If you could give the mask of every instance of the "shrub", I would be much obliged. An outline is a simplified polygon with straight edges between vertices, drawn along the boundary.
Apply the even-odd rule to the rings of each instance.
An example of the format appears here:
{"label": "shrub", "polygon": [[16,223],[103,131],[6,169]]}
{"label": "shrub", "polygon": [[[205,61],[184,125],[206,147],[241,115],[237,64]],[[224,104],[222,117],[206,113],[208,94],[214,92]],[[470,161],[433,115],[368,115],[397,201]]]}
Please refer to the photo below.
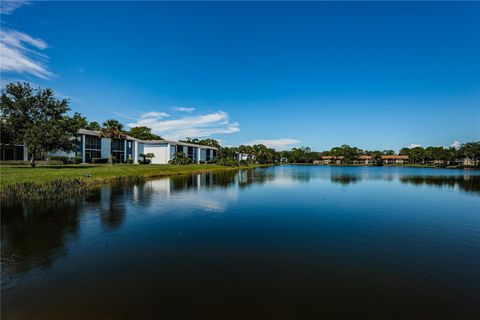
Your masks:
{"label": "shrub", "polygon": [[173,159],[169,161],[169,164],[180,165],[185,165],[190,164],[192,163],[192,159],[185,156],[183,152],[176,152]]}
{"label": "shrub", "polygon": [[147,159],[143,160],[139,160],[139,162],[138,160],[139,164],[145,164],[143,165],[150,164],[151,160]]}
{"label": "shrub", "polygon": [[106,163],[108,162],[108,158],[92,158],[92,163]]}
{"label": "shrub", "polygon": [[82,157],[72,157],[71,160],[74,164],[78,164],[82,163],[83,160]]}
{"label": "shrub", "polygon": [[51,161],[60,161],[64,164],[68,164],[69,162],[69,157],[65,156],[50,156],[49,159]]}
{"label": "shrub", "polygon": [[187,165],[192,163],[192,159],[187,157],[183,157],[181,158],[175,158],[169,161],[169,164],[178,165]]}
{"label": "shrub", "polygon": [[133,160],[131,159],[127,159],[127,162],[125,163],[129,164],[133,164]]}
{"label": "shrub", "polygon": [[52,166],[64,165],[65,163],[61,160],[48,160],[43,162],[39,162],[39,164],[47,165]]}
{"label": "shrub", "polygon": [[219,158],[221,159],[217,159],[216,162],[217,165],[226,166],[233,166],[231,167],[239,166],[240,164],[237,160],[230,158]]}
{"label": "shrub", "polygon": [[200,160],[199,163],[200,164],[205,164],[205,161],[204,160]]}
{"label": "shrub", "polygon": [[30,162],[27,160],[1,160],[0,163],[2,165],[30,165]]}

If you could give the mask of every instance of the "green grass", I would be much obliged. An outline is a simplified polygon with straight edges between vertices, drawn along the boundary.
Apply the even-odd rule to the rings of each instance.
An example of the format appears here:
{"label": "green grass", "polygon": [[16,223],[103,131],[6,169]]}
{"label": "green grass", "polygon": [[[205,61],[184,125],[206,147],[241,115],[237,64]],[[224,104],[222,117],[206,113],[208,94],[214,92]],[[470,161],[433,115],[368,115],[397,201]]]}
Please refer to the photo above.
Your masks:
{"label": "green grass", "polygon": [[213,164],[169,165],[137,165],[119,164],[115,165],[101,164],[96,164],[92,165],[75,165],[49,166],[32,168],[27,166],[14,166],[0,165],[0,196],[4,198],[19,198],[23,199],[36,198],[53,198],[71,195],[81,193],[89,187],[105,183],[114,182],[126,182],[139,181],[157,177],[182,174],[188,174],[212,171],[219,171],[243,169],[256,167],[256,166],[226,167]]}

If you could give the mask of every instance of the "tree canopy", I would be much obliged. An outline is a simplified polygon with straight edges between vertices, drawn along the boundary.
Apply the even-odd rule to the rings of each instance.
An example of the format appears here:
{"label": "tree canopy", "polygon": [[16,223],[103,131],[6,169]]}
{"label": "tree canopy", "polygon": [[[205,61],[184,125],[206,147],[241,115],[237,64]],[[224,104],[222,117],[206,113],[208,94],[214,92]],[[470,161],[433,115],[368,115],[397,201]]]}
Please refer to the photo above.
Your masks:
{"label": "tree canopy", "polygon": [[126,133],[130,136],[141,140],[162,140],[162,137],[153,133],[151,128],[144,126],[140,126],[138,127],[134,127],[130,129],[131,130]]}
{"label": "tree canopy", "polygon": [[70,151],[76,148],[77,140],[75,137],[78,131],[86,121],[79,113],[75,113],[71,117],[66,113],[70,111],[68,99],[56,99],[52,89],[33,88],[26,82],[18,82],[16,83],[9,83],[2,89],[1,100],[2,133],[7,132],[9,137],[13,141],[21,142],[27,145],[32,167],[35,167],[35,158],[49,152],[54,152],[59,150]]}
{"label": "tree canopy", "polygon": [[179,141],[187,143],[198,144],[213,147],[220,149],[221,147],[218,141],[214,139],[209,138],[205,139],[201,139],[195,138],[194,139],[190,138],[187,137],[186,139],[182,140]]}
{"label": "tree canopy", "polygon": [[95,121],[91,122],[89,122],[88,124],[88,121],[84,127],[84,129],[96,131],[100,131],[101,129],[101,127],[99,123]]}

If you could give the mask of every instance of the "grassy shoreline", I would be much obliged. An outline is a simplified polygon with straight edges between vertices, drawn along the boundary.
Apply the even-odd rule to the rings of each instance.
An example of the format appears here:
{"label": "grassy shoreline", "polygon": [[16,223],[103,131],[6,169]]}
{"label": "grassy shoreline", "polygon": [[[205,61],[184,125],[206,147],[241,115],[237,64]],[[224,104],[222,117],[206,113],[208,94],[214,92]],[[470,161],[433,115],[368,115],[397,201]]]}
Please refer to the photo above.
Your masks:
{"label": "grassy shoreline", "polygon": [[96,165],[75,165],[49,166],[33,168],[25,166],[14,166],[0,165],[0,199],[36,199],[61,198],[81,194],[93,187],[108,183],[126,183],[137,182],[155,178],[175,175],[246,169],[267,166],[265,165],[254,165],[234,167],[219,166],[214,164],[172,165],[133,165],[121,164],[112,166],[100,164]]}

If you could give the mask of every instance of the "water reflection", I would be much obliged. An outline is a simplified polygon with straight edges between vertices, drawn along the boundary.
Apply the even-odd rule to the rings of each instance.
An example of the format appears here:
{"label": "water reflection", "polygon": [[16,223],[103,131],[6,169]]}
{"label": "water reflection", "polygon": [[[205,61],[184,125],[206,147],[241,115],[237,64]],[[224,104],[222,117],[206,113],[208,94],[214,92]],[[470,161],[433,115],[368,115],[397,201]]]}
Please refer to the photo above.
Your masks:
{"label": "water reflection", "polygon": [[345,185],[355,184],[359,182],[373,180],[392,181],[397,180],[405,184],[410,184],[419,186],[424,185],[436,187],[440,187],[457,188],[462,191],[470,193],[480,193],[480,175],[476,174],[454,175],[415,175],[387,174],[383,175],[368,173],[351,173],[347,174],[331,173],[330,176],[330,182],[347,186]]}
{"label": "water reflection", "polygon": [[361,176],[356,175],[338,174],[332,174],[330,178],[330,181],[334,183],[337,183],[343,185],[348,185],[354,183],[356,183],[362,180],[363,180]]}
{"label": "water reflection", "polygon": [[[2,273],[22,274],[35,267],[50,267],[55,260],[64,256],[68,253],[68,241],[74,241],[79,231],[81,217],[86,214],[98,216],[101,226],[107,231],[113,231],[120,228],[124,222],[126,217],[128,204],[141,201],[144,208],[155,205],[158,200],[155,196],[162,195],[169,198],[181,195],[182,200],[190,205],[218,212],[224,211],[227,207],[228,201],[236,197],[236,192],[232,187],[237,184],[240,188],[245,188],[255,183],[261,184],[268,180],[273,178],[274,174],[266,173],[254,174],[252,170],[235,171],[177,176],[128,185],[115,185],[103,186],[90,192],[82,197],[57,201],[32,202],[2,201],[1,206],[1,251]],[[205,192],[213,189],[220,189],[227,190],[224,198],[210,198]],[[164,212],[171,209],[170,203],[162,202]],[[203,192],[200,194],[192,193],[193,190]]]}
{"label": "water reflection", "polygon": [[67,238],[75,238],[79,232],[79,217],[82,206],[81,200],[65,200],[63,201],[45,201],[41,205],[34,203],[27,203],[23,204],[2,202],[1,213],[1,241],[2,273],[6,271],[16,273],[23,273],[34,267],[50,267],[54,260],[67,254],[65,243]]}
{"label": "water reflection", "polygon": [[[10,271],[20,273],[37,266],[50,266],[54,259],[67,254],[65,241],[73,239],[78,234],[80,216],[86,212],[90,214],[98,214],[101,225],[107,230],[114,230],[120,228],[124,222],[127,212],[127,204],[141,200],[144,207],[148,208],[148,201],[154,207],[159,199],[154,196],[162,195],[169,198],[181,195],[181,199],[189,205],[220,212],[226,210],[229,202],[237,197],[239,189],[243,189],[253,185],[262,185],[266,183],[273,185],[293,185],[298,182],[307,183],[312,179],[327,178],[333,183],[346,186],[369,180],[383,180],[390,181],[396,179],[404,184],[457,188],[466,192],[480,193],[480,175],[458,175],[446,176],[424,175],[403,175],[399,174],[351,171],[347,173],[331,172],[320,173],[304,168],[292,171],[279,168],[275,170],[246,170],[176,176],[127,186],[104,186],[89,193],[82,198],[34,203],[2,202],[2,218],[1,223],[2,237],[2,264]],[[209,197],[207,191],[216,189],[225,190],[224,197]],[[168,202],[161,203],[166,212],[171,208]]]}
{"label": "water reflection", "polygon": [[443,188],[444,187],[454,188],[457,187],[461,190],[467,192],[480,194],[480,176],[472,175],[467,175],[463,176],[447,176],[449,177],[441,176],[404,176],[399,178],[400,182],[405,183],[416,185],[423,185],[439,187]]}
{"label": "water reflection", "polygon": [[[96,289],[98,285],[114,299],[120,299],[113,287],[127,292],[152,283],[150,294],[135,301],[140,304],[143,298],[157,301],[158,288],[165,287],[164,299],[207,288],[245,288],[242,297],[254,286],[263,285],[265,295],[275,296],[279,291],[286,297],[289,293],[281,285],[295,289],[300,297],[306,290],[330,285],[330,289],[349,293],[354,301],[363,295],[352,291],[347,279],[375,286],[383,273],[386,284],[393,278],[387,273],[402,267],[398,272],[411,277],[412,287],[405,286],[407,292],[423,281],[421,275],[430,274],[430,282],[437,271],[442,276],[463,266],[466,287],[477,279],[472,271],[478,258],[473,249],[476,243],[473,214],[466,214],[461,221],[447,219],[453,208],[470,213],[473,201],[465,202],[466,198],[477,200],[480,193],[480,174],[476,172],[386,168],[347,168],[284,166],[264,169],[221,172],[177,176],[127,185],[105,185],[77,198],[37,203],[1,202],[2,295],[17,303],[18,308],[9,307],[11,313],[23,309],[25,302],[21,299],[32,292],[48,296],[48,291],[43,291],[50,280],[46,278],[35,287],[27,273],[53,269],[59,277],[72,273],[89,275],[91,287]],[[61,290],[74,296],[85,287],[81,279],[78,284]],[[418,191],[429,191],[417,197],[417,192],[398,192],[399,188],[406,189],[421,185]],[[409,206],[413,201],[422,201],[422,215]],[[378,199],[377,194],[391,186],[388,195],[396,197]],[[386,285],[380,288],[397,297],[397,291]],[[171,298],[174,304],[181,305],[180,299]],[[455,191],[444,195],[442,188]],[[121,307],[129,303],[114,301]],[[455,197],[454,201],[448,203],[448,197]],[[62,269],[62,261],[70,261]],[[92,299],[104,299],[93,294]],[[85,267],[85,260],[93,267]],[[450,229],[457,222],[457,229]],[[104,272],[99,271],[103,262]],[[446,234],[452,238],[442,238]]]}

